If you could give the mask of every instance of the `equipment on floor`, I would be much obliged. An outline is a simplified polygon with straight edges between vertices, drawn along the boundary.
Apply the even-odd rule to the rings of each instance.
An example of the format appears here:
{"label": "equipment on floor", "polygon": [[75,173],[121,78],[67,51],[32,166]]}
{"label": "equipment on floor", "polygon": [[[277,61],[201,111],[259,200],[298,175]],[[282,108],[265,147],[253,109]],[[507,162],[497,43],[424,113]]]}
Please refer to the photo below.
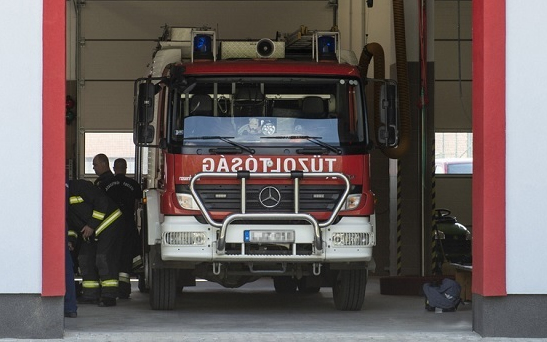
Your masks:
{"label": "equipment on floor", "polygon": [[442,312],[451,312],[456,311],[461,301],[460,292],[461,294],[461,288],[460,284],[453,280],[445,277],[440,284],[430,283],[423,284],[423,291],[426,298],[425,301],[425,308],[429,311],[436,311],[436,309],[442,310]]}

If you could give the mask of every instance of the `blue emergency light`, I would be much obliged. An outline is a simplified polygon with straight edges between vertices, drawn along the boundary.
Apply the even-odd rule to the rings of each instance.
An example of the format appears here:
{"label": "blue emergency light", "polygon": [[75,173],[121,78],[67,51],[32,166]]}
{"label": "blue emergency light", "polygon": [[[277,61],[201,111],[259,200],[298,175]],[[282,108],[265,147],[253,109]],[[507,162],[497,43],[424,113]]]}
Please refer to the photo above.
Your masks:
{"label": "blue emergency light", "polygon": [[209,35],[199,34],[194,37],[193,44],[193,53],[194,59],[213,59],[212,42],[212,37]]}
{"label": "blue emergency light", "polygon": [[339,59],[340,47],[338,46],[339,42],[339,32],[316,32],[314,35],[314,54],[317,61],[324,60],[335,60]]}
{"label": "blue emergency light", "polygon": [[191,50],[192,62],[195,60],[216,60],[216,44],[215,31],[211,30],[196,29],[192,29],[191,38]]}
{"label": "blue emergency light", "polygon": [[332,36],[322,36],[318,38],[318,47],[319,53],[320,55],[325,54],[334,54],[336,50],[335,41],[334,37]]}
{"label": "blue emergency light", "polygon": [[211,40],[212,42],[211,36],[205,35],[198,35],[194,37],[194,52],[198,52],[203,53],[211,52]]}
{"label": "blue emergency light", "polygon": [[318,38],[318,59],[321,60],[331,60],[336,59],[336,42],[334,37],[332,36],[321,36],[319,37]]}

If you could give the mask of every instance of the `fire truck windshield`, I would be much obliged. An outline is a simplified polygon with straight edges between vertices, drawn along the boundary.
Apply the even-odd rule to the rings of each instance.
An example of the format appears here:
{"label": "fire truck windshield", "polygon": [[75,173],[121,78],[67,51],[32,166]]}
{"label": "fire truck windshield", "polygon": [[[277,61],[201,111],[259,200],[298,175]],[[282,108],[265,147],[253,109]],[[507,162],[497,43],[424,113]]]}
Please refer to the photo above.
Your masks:
{"label": "fire truck windshield", "polygon": [[296,78],[278,77],[242,78],[233,79],[225,78],[220,79],[198,78],[196,87],[188,94],[178,93],[176,89],[170,90],[169,99],[171,128],[169,143],[184,146],[225,146],[227,142],[222,139],[213,139],[209,137],[230,137],[230,141],[252,148],[270,147],[282,144],[286,146],[321,146],[332,152],[339,153],[337,147],[350,146],[365,146],[368,142],[364,97],[359,81],[355,79],[325,78]]}

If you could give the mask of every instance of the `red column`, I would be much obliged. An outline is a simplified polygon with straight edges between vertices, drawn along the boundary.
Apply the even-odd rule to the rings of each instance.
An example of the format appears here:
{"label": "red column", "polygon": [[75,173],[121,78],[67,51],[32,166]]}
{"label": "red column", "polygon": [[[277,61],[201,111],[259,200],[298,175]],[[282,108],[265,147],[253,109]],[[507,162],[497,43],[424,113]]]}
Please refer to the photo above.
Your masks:
{"label": "red column", "polygon": [[42,296],[62,296],[65,292],[64,270],[65,258],[65,148],[65,89],[66,85],[65,68],[65,27],[66,23],[65,14],[66,0],[43,0],[43,75],[42,112],[43,120],[42,151],[43,155],[42,200]]}
{"label": "red column", "polygon": [[506,117],[506,73],[505,69],[506,53],[506,19],[505,0],[473,0],[473,124],[474,146],[473,189],[473,276],[472,292],[484,296],[506,296],[506,209],[505,205],[506,191],[505,185],[506,175],[506,151],[505,147],[506,139],[505,131]]}

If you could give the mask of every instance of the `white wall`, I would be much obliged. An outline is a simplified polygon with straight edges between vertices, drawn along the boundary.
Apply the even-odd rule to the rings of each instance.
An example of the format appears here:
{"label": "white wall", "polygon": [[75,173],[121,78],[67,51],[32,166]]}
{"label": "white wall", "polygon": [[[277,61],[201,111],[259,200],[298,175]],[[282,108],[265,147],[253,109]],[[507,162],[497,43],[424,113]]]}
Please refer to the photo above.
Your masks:
{"label": "white wall", "polygon": [[545,152],[547,145],[547,109],[545,103],[547,92],[547,42],[543,37],[543,30],[546,26],[547,1],[542,0],[506,0],[507,20],[507,30],[506,63],[507,67],[506,96],[506,150],[506,176],[507,264],[507,293],[512,294],[547,294],[547,268],[545,243],[547,239],[547,225],[545,218],[547,199],[547,183],[546,179],[547,163]]}
{"label": "white wall", "polygon": [[[395,63],[395,52],[393,46],[393,17],[391,1],[376,1],[372,8],[368,8],[365,1],[339,1],[338,12],[338,24],[341,34],[342,48],[352,50],[359,59],[364,46],[369,43],[377,43],[381,45],[385,53],[386,78],[390,78],[390,70],[389,66]],[[370,66],[368,76],[373,77],[373,68]]]}
{"label": "white wall", "polygon": [[1,108],[0,140],[2,144],[0,150],[2,190],[0,198],[0,293],[41,293],[42,262],[41,258],[42,238],[42,152],[42,39],[42,1],[28,0],[0,1],[0,64],[2,68],[2,81],[0,82]]}

